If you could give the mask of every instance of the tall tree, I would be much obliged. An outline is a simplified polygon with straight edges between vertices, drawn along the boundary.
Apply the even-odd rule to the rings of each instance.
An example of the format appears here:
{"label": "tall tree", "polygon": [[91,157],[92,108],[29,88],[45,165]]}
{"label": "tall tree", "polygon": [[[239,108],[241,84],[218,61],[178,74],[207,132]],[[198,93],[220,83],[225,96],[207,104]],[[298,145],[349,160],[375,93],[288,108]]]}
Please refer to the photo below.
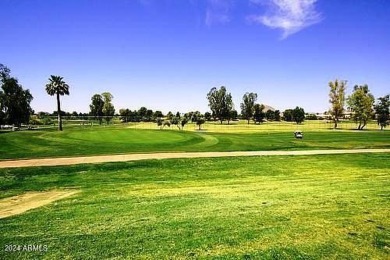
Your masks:
{"label": "tall tree", "polygon": [[185,113],[184,116],[185,117],[190,121],[192,119],[192,115],[195,113],[192,111]]}
{"label": "tall tree", "polygon": [[149,110],[145,107],[141,107],[138,111],[138,115],[142,121],[145,121],[146,119],[147,110]]}
{"label": "tall tree", "polygon": [[0,89],[0,129],[2,124],[3,125],[4,124],[5,114],[3,110],[4,110],[4,106],[3,101],[1,96],[2,91]]}
{"label": "tall tree", "polygon": [[157,118],[156,121],[157,125],[161,130],[162,128],[163,119],[161,118]]}
{"label": "tall tree", "polygon": [[170,120],[174,117],[173,113],[170,111],[169,111],[166,116],[167,119]]}
{"label": "tall tree", "polygon": [[149,109],[146,111],[146,121],[148,121],[148,122],[152,121],[153,115],[154,114],[153,110]]}
{"label": "tall tree", "polygon": [[205,112],[204,117],[205,115],[205,120],[207,121],[211,121],[212,116],[210,112]]}
{"label": "tall tree", "polygon": [[280,111],[279,110],[275,110],[274,112],[275,116],[275,121],[280,121],[281,120]]}
{"label": "tall tree", "polygon": [[305,112],[303,108],[297,106],[296,108],[292,110],[292,114],[293,120],[297,123],[295,124],[299,124],[303,122],[305,118]]}
{"label": "tall tree", "polygon": [[9,68],[3,68],[5,69],[0,68],[0,82],[1,86],[0,91],[0,124],[4,123],[20,127],[22,123],[29,124],[30,115],[32,114],[32,110],[30,106],[30,102],[32,101],[33,97],[28,89],[24,90],[22,86],[19,84],[17,79],[9,76]]}
{"label": "tall tree", "polygon": [[4,65],[0,63],[0,79],[5,79],[10,77],[10,69]]}
{"label": "tall tree", "polygon": [[238,116],[238,112],[234,109],[232,109],[229,114],[228,121],[228,125],[230,122],[230,120],[236,120]]}
{"label": "tall tree", "polygon": [[201,125],[205,123],[205,120],[203,116],[201,115],[197,117],[196,121],[196,125],[198,125],[198,130],[201,130]]}
{"label": "tall tree", "polygon": [[96,94],[92,96],[91,100],[92,102],[90,106],[90,114],[96,119],[99,121],[99,124],[102,124],[103,114],[104,116],[103,111],[104,101],[101,95],[100,94]]}
{"label": "tall tree", "polygon": [[329,94],[329,101],[331,105],[330,113],[334,122],[334,128],[336,129],[340,118],[342,117],[344,112],[345,98],[345,93],[346,85],[347,81],[343,80],[340,81],[336,79],[334,82],[329,82],[330,91]]}
{"label": "tall tree", "polygon": [[162,118],[164,116],[162,112],[160,111],[155,111],[153,115],[153,119],[155,122],[158,118]]}
{"label": "tall tree", "polygon": [[126,123],[130,121],[131,119],[131,114],[132,114],[131,110],[127,109],[120,109],[119,111],[120,119],[121,121]]}
{"label": "tall tree", "polygon": [[347,98],[347,103],[350,108],[353,112],[352,117],[358,124],[358,130],[362,130],[366,126],[367,122],[371,117],[373,113],[374,96],[370,92],[367,84],[361,86],[355,85],[353,93]]}
{"label": "tall tree", "polygon": [[263,104],[255,104],[254,106],[254,110],[253,119],[255,123],[259,123],[263,122],[265,115],[264,111],[263,111],[265,107]]}
{"label": "tall tree", "polygon": [[283,115],[284,121],[291,122],[293,121],[292,109],[286,109],[283,113]]}
{"label": "tall tree", "polygon": [[226,88],[222,85],[219,90],[215,87],[211,89],[207,95],[207,98],[209,102],[209,106],[212,112],[213,117],[215,118],[219,118],[219,119],[222,125],[223,120],[229,118],[231,111],[233,108],[233,103],[231,94],[227,92]]}
{"label": "tall tree", "polygon": [[[4,95],[2,91],[0,89],[0,126],[5,123],[5,118],[6,116],[4,111],[6,110],[5,103],[4,97],[1,96]],[[5,80],[9,78],[10,76],[10,69],[0,63],[0,76],[1,84],[4,84]]]}
{"label": "tall tree", "polygon": [[375,111],[377,118],[378,125],[380,125],[382,131],[389,123],[390,117],[390,95],[386,95],[386,96],[378,98],[378,101],[374,108],[375,108]]}
{"label": "tall tree", "polygon": [[274,111],[270,109],[266,111],[265,116],[267,120],[271,121],[275,120],[275,111]]}
{"label": "tall tree", "polygon": [[189,122],[189,120],[185,115],[181,120],[180,125],[181,123],[181,129],[183,130],[185,125]]}
{"label": "tall tree", "polygon": [[246,119],[248,124],[249,124],[250,120],[253,116],[255,103],[257,100],[257,94],[255,93],[247,93],[249,92],[245,93],[242,99],[244,101],[240,104],[241,110],[241,115]]}
{"label": "tall tree", "polygon": [[103,109],[102,109],[105,119],[107,123],[108,124],[114,115],[115,113],[115,109],[112,103],[113,96],[112,94],[108,92],[105,92],[101,94],[104,102]]}
{"label": "tall tree", "polygon": [[179,129],[180,131],[180,118],[176,116],[174,116],[170,121],[172,125],[176,125]]}
{"label": "tall tree", "polygon": [[67,95],[69,95],[69,86],[63,79],[63,78],[64,77],[51,75],[49,79],[49,83],[47,84],[46,85],[46,91],[48,94],[52,96],[56,95],[57,104],[58,120],[58,128],[61,132],[63,130],[62,127],[62,121],[60,103],[60,96]]}
{"label": "tall tree", "polygon": [[199,118],[203,117],[199,111],[194,111],[196,112],[190,112],[191,116],[191,120],[194,124],[195,123],[197,122]]}

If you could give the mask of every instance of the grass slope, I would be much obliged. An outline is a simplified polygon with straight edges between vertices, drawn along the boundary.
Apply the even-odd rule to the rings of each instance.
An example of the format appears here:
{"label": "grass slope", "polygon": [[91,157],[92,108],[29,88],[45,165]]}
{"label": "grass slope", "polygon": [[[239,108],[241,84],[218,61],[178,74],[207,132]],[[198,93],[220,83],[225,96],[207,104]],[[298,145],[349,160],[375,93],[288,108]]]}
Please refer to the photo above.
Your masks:
{"label": "grass slope", "polygon": [[[41,257],[47,259],[92,258],[195,259],[299,259],[387,259],[390,253],[390,201],[389,154],[371,154],[366,155],[251,157],[204,159],[183,159],[59,167],[41,167],[25,169],[0,169],[0,186],[2,197],[18,194],[28,190],[48,190],[74,187],[83,191],[79,194],[46,207],[33,210],[25,214],[0,220],[0,259],[28,259]],[[48,252],[4,252],[4,246],[11,244],[21,245],[32,244],[48,245]]]}
{"label": "grass slope", "polygon": [[195,132],[172,130],[138,130],[119,127],[97,127],[95,128],[71,128],[61,132],[49,130],[39,131],[9,132],[0,134],[0,159],[35,158],[112,154],[129,153],[173,152],[192,151],[237,151],[260,150],[291,150],[314,149],[339,149],[362,148],[390,148],[390,131],[321,131],[305,132],[304,140],[297,140],[293,138],[292,132],[263,132],[229,133]]}

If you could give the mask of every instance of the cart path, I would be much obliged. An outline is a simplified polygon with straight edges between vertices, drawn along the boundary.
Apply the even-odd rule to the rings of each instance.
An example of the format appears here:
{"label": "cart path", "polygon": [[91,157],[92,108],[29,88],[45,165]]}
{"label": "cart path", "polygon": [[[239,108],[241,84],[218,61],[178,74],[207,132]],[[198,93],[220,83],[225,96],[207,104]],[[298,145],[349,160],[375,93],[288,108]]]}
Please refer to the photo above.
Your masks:
{"label": "cart path", "polygon": [[12,160],[6,160],[0,161],[0,168],[34,167],[39,166],[59,166],[81,164],[97,163],[118,162],[133,161],[155,159],[165,159],[188,158],[202,158],[225,157],[250,156],[281,156],[318,155],[345,154],[370,153],[390,153],[390,149],[347,149],[343,150],[310,150],[288,151],[244,151],[222,152],[187,152],[165,153],[131,154],[105,155],[96,156],[74,157],[54,158],[34,159]]}

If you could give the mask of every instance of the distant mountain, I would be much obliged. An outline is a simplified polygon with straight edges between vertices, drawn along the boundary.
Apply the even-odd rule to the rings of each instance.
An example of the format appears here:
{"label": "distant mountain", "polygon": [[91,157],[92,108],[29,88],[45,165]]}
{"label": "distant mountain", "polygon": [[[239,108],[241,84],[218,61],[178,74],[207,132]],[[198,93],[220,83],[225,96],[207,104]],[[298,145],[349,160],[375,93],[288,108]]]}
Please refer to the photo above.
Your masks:
{"label": "distant mountain", "polygon": [[276,109],[268,105],[264,104],[263,103],[264,107],[263,112],[267,112],[268,110],[275,111]]}

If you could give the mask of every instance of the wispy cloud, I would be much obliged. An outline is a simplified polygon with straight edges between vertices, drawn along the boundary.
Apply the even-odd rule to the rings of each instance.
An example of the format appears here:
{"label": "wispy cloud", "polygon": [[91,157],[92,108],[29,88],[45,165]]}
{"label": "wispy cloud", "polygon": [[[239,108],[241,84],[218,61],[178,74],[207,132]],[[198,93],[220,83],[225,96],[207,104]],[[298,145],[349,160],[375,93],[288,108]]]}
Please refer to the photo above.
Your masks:
{"label": "wispy cloud", "polygon": [[254,22],[259,23],[274,29],[280,29],[283,31],[282,36],[282,40],[293,34],[309,26],[317,23],[322,20],[321,14],[315,10],[315,4],[318,0],[251,0],[252,3],[266,6],[266,12],[262,15],[252,15],[248,17],[249,20]]}
{"label": "wispy cloud", "polygon": [[210,26],[214,24],[225,24],[229,22],[230,22],[231,16],[230,18],[230,13],[232,6],[232,1],[230,0],[208,0],[207,3],[207,7],[206,11],[205,22],[207,26]]}

